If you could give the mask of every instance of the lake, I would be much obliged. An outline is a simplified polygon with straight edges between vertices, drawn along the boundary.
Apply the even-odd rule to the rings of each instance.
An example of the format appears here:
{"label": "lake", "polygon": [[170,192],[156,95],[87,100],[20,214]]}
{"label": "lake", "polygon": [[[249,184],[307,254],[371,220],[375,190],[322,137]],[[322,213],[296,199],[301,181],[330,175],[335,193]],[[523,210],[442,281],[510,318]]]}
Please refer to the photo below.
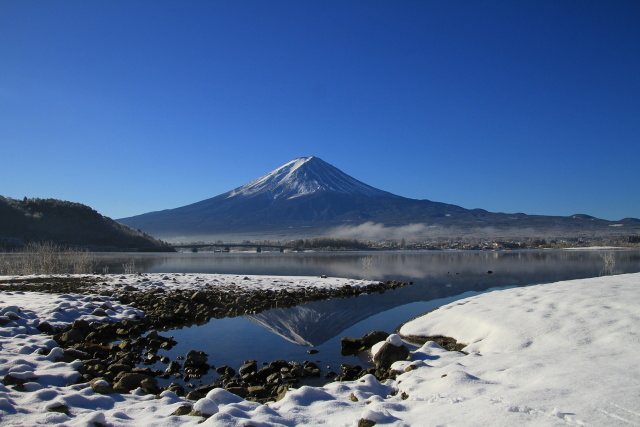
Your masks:
{"label": "lake", "polygon": [[[373,330],[384,330],[390,333],[406,320],[458,299],[495,289],[640,271],[640,251],[604,251],[425,252],[271,253],[115,254],[98,254],[101,269],[106,266],[111,274],[123,272],[125,264],[135,263],[135,271],[159,273],[215,273],[248,275],[327,276],[377,280],[413,281],[414,285],[378,294],[310,303],[288,309],[276,309],[236,318],[214,319],[205,325],[188,327],[164,333],[175,337],[179,344],[171,350],[160,352],[173,360],[193,349],[205,351],[214,366],[228,365],[236,369],[246,360],[254,359],[261,363],[281,359],[301,362],[305,360],[316,361],[326,371],[328,367],[337,372],[341,363],[364,365],[368,362],[355,356],[341,357],[340,352],[340,338],[344,336],[359,337]],[[195,385],[211,383],[214,373],[203,378]],[[154,369],[165,369],[165,365],[157,364]],[[307,354],[310,349],[318,350],[317,354]]]}

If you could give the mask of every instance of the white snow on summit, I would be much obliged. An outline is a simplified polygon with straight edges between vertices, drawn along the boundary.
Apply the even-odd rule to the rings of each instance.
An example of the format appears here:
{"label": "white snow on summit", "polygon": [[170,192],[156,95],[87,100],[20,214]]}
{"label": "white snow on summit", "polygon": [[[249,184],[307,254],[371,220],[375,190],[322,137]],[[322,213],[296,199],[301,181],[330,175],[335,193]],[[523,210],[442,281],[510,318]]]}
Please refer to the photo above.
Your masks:
{"label": "white snow on summit", "polygon": [[333,192],[356,195],[363,195],[371,197],[398,197],[389,193],[367,185],[353,178],[317,157],[312,156],[295,159],[266,175],[229,192],[227,198],[239,196],[253,196],[259,194],[268,195],[272,200],[283,199],[291,199],[321,191]]}

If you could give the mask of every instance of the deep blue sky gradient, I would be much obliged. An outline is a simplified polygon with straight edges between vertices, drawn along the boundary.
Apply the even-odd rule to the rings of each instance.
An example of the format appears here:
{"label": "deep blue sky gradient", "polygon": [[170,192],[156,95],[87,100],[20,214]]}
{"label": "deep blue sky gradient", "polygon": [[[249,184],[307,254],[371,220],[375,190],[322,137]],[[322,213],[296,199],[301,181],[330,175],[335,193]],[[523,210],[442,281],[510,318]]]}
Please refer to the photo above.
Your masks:
{"label": "deep blue sky gradient", "polygon": [[640,215],[640,1],[247,1],[0,1],[0,196],[58,198],[87,204],[113,219],[185,205],[224,193],[266,173],[296,157],[315,155],[365,183],[404,196],[496,211],[556,215],[583,213],[613,220]]}

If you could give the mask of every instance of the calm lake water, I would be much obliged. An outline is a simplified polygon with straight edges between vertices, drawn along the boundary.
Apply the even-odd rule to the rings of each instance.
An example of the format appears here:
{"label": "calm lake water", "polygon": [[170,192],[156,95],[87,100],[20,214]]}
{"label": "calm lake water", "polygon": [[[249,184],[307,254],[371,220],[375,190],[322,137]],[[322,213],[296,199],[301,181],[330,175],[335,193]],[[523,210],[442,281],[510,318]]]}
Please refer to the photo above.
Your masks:
{"label": "calm lake water", "polygon": [[[215,366],[228,365],[236,369],[246,360],[254,359],[261,363],[281,359],[289,361],[315,360],[326,371],[328,367],[337,372],[341,363],[366,364],[354,356],[340,357],[340,338],[344,336],[358,337],[374,330],[384,330],[390,333],[407,320],[452,301],[494,289],[640,271],[640,251],[524,251],[519,252],[367,252],[345,253],[238,253],[156,254],[100,254],[100,261],[112,273],[122,272],[125,264],[134,261],[137,272],[164,273],[217,273],[251,275],[318,276],[322,275],[362,279],[412,281],[415,285],[384,293],[311,303],[288,309],[276,309],[249,316],[214,320],[204,325],[169,331],[164,335],[173,335],[179,344],[171,350],[160,353],[173,359],[192,349],[205,351]],[[208,384],[215,378],[215,373],[195,383]],[[312,348],[320,352],[311,355],[306,352]],[[154,367],[163,370],[166,366],[159,364]]]}

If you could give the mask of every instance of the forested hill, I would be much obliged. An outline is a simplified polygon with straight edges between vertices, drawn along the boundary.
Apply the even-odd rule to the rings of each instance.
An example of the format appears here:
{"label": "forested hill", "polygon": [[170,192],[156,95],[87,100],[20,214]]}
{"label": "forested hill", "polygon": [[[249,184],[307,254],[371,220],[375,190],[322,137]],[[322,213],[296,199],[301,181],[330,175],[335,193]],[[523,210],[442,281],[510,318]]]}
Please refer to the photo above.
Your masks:
{"label": "forested hill", "polygon": [[132,250],[155,251],[173,251],[168,245],[143,232],[128,227],[100,214],[86,205],[55,199],[26,198],[19,200],[0,196],[0,250],[18,249],[25,244],[34,241],[50,241],[61,245],[86,248],[92,250]]}

